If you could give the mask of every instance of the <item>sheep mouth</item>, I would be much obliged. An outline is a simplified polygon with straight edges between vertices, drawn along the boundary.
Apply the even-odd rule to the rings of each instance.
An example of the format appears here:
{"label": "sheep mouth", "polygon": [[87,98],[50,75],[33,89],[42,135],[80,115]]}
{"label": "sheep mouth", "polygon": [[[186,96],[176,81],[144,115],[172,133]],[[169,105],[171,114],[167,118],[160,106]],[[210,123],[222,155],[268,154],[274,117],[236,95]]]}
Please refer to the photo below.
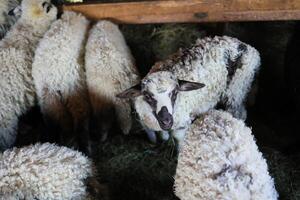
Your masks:
{"label": "sheep mouth", "polygon": [[159,114],[156,114],[156,113],[154,110],[153,113],[161,129],[166,131],[171,129],[173,125],[173,119],[172,115],[167,112],[162,112],[165,114],[160,114],[162,113],[160,110]]}
{"label": "sheep mouth", "polygon": [[162,129],[166,131],[171,129],[173,125],[173,119],[172,119],[167,122],[159,120],[158,119],[159,125],[161,128]]}

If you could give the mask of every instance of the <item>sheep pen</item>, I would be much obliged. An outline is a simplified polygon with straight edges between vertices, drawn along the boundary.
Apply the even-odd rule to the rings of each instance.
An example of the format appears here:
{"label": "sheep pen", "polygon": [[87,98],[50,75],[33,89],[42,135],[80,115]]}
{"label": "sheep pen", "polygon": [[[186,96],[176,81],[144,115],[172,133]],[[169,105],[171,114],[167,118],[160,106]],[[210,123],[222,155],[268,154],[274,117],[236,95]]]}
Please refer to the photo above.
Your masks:
{"label": "sheep pen", "polygon": [[[238,39],[254,47],[260,52],[262,60],[261,70],[247,101],[248,118],[246,124],[251,127],[259,147],[267,161],[270,173],[273,178],[281,200],[298,200],[300,196],[300,164],[298,114],[299,109],[295,106],[297,102],[293,94],[297,92],[296,81],[286,82],[286,77],[295,77],[298,64],[299,40],[299,23],[292,21],[285,22],[263,22],[257,23],[253,22],[243,23],[173,24],[120,25],[120,29],[136,61],[136,65],[142,77],[147,74],[151,66],[157,61],[166,59],[170,55],[174,53],[180,48],[187,48],[198,38],[217,35],[227,35]],[[114,130],[104,143],[97,143],[95,147],[96,153],[93,157],[101,178],[108,185],[114,199],[130,200],[134,199],[153,200],[178,200],[173,191],[173,187],[177,158],[172,139],[156,146],[152,144],[145,138],[143,131],[135,123],[131,134],[127,136]],[[41,134],[45,127],[40,112],[38,108],[21,117],[18,131],[17,146],[22,146],[43,140]]]}

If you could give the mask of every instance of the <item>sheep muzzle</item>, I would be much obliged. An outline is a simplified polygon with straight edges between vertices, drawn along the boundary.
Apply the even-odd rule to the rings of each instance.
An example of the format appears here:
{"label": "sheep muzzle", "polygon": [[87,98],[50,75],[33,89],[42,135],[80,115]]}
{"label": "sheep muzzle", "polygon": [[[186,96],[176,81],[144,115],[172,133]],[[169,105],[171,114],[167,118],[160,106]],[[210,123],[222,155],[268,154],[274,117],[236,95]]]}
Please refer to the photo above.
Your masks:
{"label": "sheep muzzle", "polygon": [[164,130],[170,130],[173,125],[173,119],[172,115],[168,112],[168,110],[166,106],[163,106],[156,116],[157,119],[161,128]]}

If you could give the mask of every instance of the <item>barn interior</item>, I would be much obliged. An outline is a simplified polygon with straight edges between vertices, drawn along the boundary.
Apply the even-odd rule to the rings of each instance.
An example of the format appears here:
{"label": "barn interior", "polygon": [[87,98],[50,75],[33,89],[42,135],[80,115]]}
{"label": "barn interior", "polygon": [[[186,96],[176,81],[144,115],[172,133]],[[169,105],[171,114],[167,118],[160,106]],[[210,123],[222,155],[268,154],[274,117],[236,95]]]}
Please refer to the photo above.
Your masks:
{"label": "barn interior", "polygon": [[[191,23],[175,23],[132,25],[121,24],[120,28],[136,60],[137,67],[143,77],[156,61],[163,60],[180,48],[187,48],[198,38],[202,38],[207,36],[224,35],[235,37],[253,46],[260,52],[262,63],[247,101],[248,118],[246,124],[251,127],[257,143],[268,163],[270,172],[275,181],[276,188],[282,200],[295,200],[300,199],[300,128],[299,124],[300,102],[300,49],[300,22],[290,20],[288,21],[254,22]],[[134,129],[129,136],[123,135],[117,127],[113,130],[105,142],[95,142],[92,157],[96,164],[99,172],[99,178],[109,189],[112,199],[130,200],[134,199],[153,200],[172,200],[177,199],[173,192],[173,178],[176,168],[177,155],[174,141],[161,142],[157,144],[151,144],[137,121]],[[17,140],[17,146],[22,146],[38,142],[45,142],[42,133],[46,130],[39,108],[37,107],[23,116],[19,124],[19,132]]]}

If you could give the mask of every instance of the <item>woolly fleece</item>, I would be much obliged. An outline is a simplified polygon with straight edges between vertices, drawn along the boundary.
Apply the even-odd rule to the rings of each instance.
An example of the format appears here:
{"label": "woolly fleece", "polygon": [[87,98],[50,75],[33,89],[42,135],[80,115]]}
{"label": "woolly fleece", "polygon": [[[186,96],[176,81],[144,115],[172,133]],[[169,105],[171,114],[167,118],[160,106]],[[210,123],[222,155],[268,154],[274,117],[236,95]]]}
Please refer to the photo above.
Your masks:
{"label": "woolly fleece", "polygon": [[86,54],[85,58],[87,82],[89,94],[94,112],[94,116],[101,112],[108,107],[114,107],[117,117],[118,122],[124,134],[128,134],[132,125],[130,101],[118,98],[115,96],[126,89],[138,84],[140,80],[139,74],[135,65],[135,61],[126,43],[124,38],[117,25],[114,24],[108,21],[100,21],[91,29],[86,48]]}
{"label": "woolly fleece", "polygon": [[175,194],[182,200],[218,199],[219,200],[273,200],[277,199],[277,193],[275,189],[273,180],[268,173],[268,168],[266,162],[257,146],[249,128],[240,120],[233,118],[231,114],[221,111],[213,110],[205,114],[194,122],[188,131],[183,145],[179,153],[178,164],[175,177]]}
{"label": "woolly fleece", "polygon": [[56,17],[57,13],[56,7],[52,6],[50,10],[46,12],[47,8],[42,7],[43,2],[50,2],[47,0],[23,0],[21,7],[22,9],[22,16],[7,34],[0,42],[0,151],[9,147],[14,143],[16,136],[16,132],[18,121],[18,117],[27,112],[31,107],[35,105],[35,91],[31,74],[34,52],[39,41],[47,30]]}
{"label": "woolly fleece", "polygon": [[84,199],[87,194],[84,180],[94,174],[93,170],[92,163],[89,159],[79,152],[70,149],[65,147],[61,147],[48,143],[43,144],[36,144],[21,148],[14,148],[6,151],[2,154],[0,154],[0,200],[7,200],[33,199],[46,200],[65,200]]}

